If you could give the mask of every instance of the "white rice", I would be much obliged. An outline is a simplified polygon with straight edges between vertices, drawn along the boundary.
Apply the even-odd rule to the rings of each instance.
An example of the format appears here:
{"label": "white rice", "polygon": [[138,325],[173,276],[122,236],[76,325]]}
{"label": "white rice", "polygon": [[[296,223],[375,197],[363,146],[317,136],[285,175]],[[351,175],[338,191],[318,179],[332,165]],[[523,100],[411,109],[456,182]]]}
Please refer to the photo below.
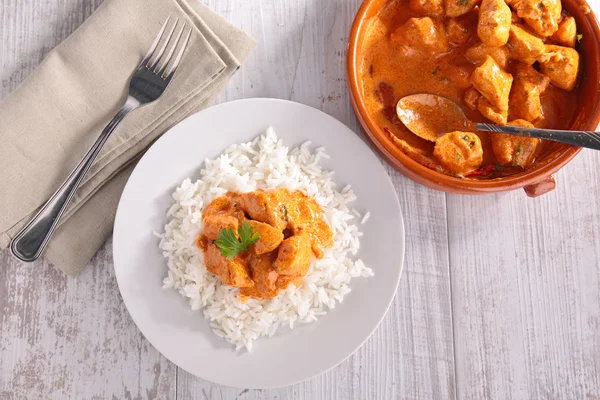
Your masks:
{"label": "white rice", "polygon": [[361,224],[365,224],[368,220],[369,219],[371,214],[369,213],[371,212],[367,212],[364,216],[361,221]]}
{"label": "white rice", "polygon": [[[217,159],[205,161],[200,180],[193,183],[186,178],[173,194],[174,203],[167,213],[169,220],[160,236],[159,246],[167,260],[168,272],[163,284],[164,288],[173,288],[188,299],[192,310],[203,309],[204,315],[216,335],[235,345],[237,350],[244,348],[251,351],[253,341],[262,336],[272,336],[281,326],[293,329],[296,323],[311,323],[336,306],[350,290],[349,284],[352,278],[373,276],[373,272],[360,260],[353,260],[359,249],[359,239],[362,234],[358,228],[361,215],[347,204],[357,199],[349,185],[338,191],[332,178],[335,172],[322,169],[318,161],[329,158],[322,146],[311,152],[310,141],[290,151],[277,136],[271,127],[265,134],[248,143],[230,146]],[[334,233],[334,247],[325,250],[324,259],[313,261],[299,289],[292,285],[273,299],[265,300],[250,299],[245,305],[238,297],[239,289],[225,285],[204,267],[202,252],[195,246],[195,240],[202,231],[202,211],[204,206],[228,191],[249,192],[260,188],[266,189],[283,188],[303,191],[314,198],[324,210],[324,218]],[[368,213],[361,219],[366,223]]]}

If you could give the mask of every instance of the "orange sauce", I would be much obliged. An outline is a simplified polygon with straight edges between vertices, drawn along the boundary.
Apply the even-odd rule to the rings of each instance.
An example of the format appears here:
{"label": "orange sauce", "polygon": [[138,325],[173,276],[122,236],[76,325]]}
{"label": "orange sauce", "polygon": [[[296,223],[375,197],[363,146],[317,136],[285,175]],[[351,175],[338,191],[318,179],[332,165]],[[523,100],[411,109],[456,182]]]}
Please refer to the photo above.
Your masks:
{"label": "orange sauce", "polygon": [[[274,297],[292,283],[299,286],[307,272],[313,255],[319,259],[323,257],[323,249],[333,246],[333,232],[327,223],[322,219],[323,211],[314,199],[299,191],[291,192],[286,189],[260,190],[244,193],[228,192],[226,196],[216,198],[203,211],[204,232],[196,239],[196,246],[202,251],[207,270],[218,276],[224,284],[240,288],[240,298],[245,301],[249,298],[267,299]],[[258,237],[256,242],[244,250],[227,258],[219,241],[224,230],[229,231],[239,239],[240,229],[246,223]]]}
{"label": "orange sauce", "polygon": [[[406,51],[401,49],[399,44],[390,39],[390,35],[411,17],[424,17],[415,13],[409,9],[408,0],[390,0],[370,23],[361,54],[362,64],[359,74],[362,91],[368,111],[379,126],[389,134],[404,141],[416,150],[411,157],[430,168],[437,163],[433,157],[434,143],[421,139],[408,130],[396,116],[396,105],[399,99],[412,94],[429,93],[447,97],[459,105],[470,120],[480,122],[490,122],[477,111],[471,109],[464,103],[464,94],[469,85],[469,77],[477,66],[466,58],[465,51],[478,42],[477,31],[478,7],[459,18],[471,32],[471,38],[464,44],[450,43],[447,53],[434,54],[412,50]],[[579,87],[569,93],[550,85],[540,98],[545,119],[535,125],[542,128],[569,129],[578,104]],[[487,132],[476,132],[482,143],[484,157],[482,167],[498,164],[493,153],[489,136]],[[473,177],[473,179],[493,178],[509,175],[523,171],[518,167],[505,167],[485,177]],[[555,144],[543,141],[537,148],[536,159],[541,159],[551,151]],[[513,73],[515,62],[509,61],[506,67],[506,72]],[[440,17],[436,19],[445,24],[448,18]],[[508,121],[516,120],[509,115]]]}

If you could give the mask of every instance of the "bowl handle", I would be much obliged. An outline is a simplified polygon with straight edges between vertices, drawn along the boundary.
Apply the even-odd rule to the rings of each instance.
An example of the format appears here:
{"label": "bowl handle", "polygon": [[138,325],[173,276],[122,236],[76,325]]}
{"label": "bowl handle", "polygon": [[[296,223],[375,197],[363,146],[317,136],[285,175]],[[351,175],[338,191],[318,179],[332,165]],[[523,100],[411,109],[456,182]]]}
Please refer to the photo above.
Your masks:
{"label": "bowl handle", "polygon": [[551,175],[538,182],[534,184],[524,187],[526,194],[530,197],[537,197],[555,189],[556,183],[554,177]]}

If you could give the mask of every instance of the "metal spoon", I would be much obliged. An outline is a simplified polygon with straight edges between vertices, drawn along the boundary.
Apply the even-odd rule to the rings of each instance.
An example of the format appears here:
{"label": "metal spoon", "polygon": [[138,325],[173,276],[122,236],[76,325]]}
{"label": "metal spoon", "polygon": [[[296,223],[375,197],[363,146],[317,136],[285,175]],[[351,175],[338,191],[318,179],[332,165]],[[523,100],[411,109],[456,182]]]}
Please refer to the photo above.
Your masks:
{"label": "metal spoon", "polygon": [[403,98],[398,101],[396,109],[398,117],[411,132],[428,141],[435,141],[449,131],[466,130],[470,131],[477,130],[503,133],[549,140],[592,149],[600,150],[600,133],[596,132],[558,130],[520,127],[518,126],[500,125],[485,123],[476,123],[468,120],[460,107],[448,98],[431,94],[415,94]]}

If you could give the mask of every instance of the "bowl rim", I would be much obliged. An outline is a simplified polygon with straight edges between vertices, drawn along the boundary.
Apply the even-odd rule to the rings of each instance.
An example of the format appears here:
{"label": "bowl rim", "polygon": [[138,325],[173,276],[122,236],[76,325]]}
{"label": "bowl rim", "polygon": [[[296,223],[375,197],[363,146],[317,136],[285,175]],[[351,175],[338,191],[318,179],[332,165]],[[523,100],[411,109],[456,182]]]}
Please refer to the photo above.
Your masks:
{"label": "bowl rim", "polygon": [[[408,156],[393,144],[368,111],[360,89],[359,71],[360,67],[358,34],[370,20],[366,18],[366,13],[375,0],[364,0],[357,12],[354,19],[349,36],[346,60],[348,84],[351,102],[356,116],[364,130],[368,139],[390,165],[412,179],[416,181],[437,189],[459,193],[490,192],[508,191],[536,184],[543,181],[570,162],[583,148],[562,144],[557,144],[558,155],[550,158],[541,160],[525,171],[506,177],[483,180],[464,179],[444,174],[431,169],[419,163]],[[583,0],[576,0],[579,4],[588,6],[589,12],[582,12],[581,16],[587,20],[594,34],[596,42],[600,44],[600,25],[591,7]],[[596,105],[595,110],[584,125],[583,130],[595,130],[600,123],[600,90],[596,95]],[[595,56],[600,59],[600,52]]]}

